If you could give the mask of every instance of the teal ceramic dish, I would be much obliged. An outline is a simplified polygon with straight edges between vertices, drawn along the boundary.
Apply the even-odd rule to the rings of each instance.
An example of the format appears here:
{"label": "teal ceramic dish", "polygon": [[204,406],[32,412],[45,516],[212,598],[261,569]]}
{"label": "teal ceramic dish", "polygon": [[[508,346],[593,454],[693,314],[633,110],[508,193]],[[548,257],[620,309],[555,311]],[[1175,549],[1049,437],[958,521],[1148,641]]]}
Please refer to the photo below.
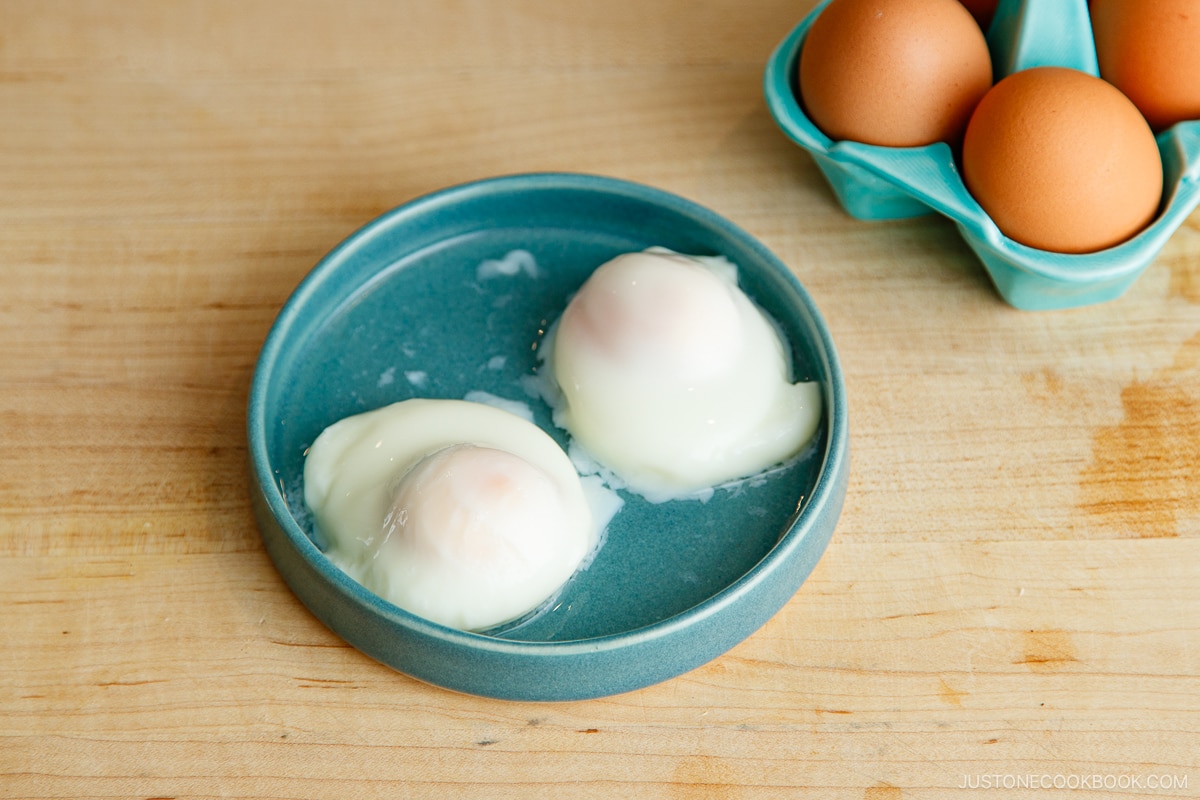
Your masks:
{"label": "teal ceramic dish", "polygon": [[[1005,237],[964,187],[952,150],[943,142],[919,148],[893,148],[830,140],[808,119],[798,101],[796,82],[797,63],[806,33],[829,0],[820,4],[792,31],[771,56],[765,72],[764,88],[770,112],[785,134],[811,154],[847,213],[864,220],[898,219],[937,212],[951,219],[987,270],[1000,295],[1012,306],[1028,310],[1060,309],[1108,301],[1121,295],[1154,259],[1173,233],[1200,203],[1200,121],[1180,123],[1157,136],[1164,169],[1164,197],[1158,218],[1135,238],[1107,250],[1077,256],[1029,248]],[[1000,0],[987,36],[997,81],[1010,73],[1035,66],[1064,66],[1099,75],[1086,0]]]}
{"label": "teal ceramic dish", "polygon": [[[254,500],[265,548],[292,591],[329,628],[366,654],[420,680],[458,691],[514,700],[574,700],[626,692],[679,675],[723,653],[758,629],[794,595],[827,546],[842,508],[849,468],[846,392],[832,339],[812,300],[791,271],[748,234],[710,211],[662,191],[612,179],[585,175],[539,174],[498,178],[448,189],[397,208],[359,230],[321,261],[283,307],[263,346],[251,389],[247,424]],[[522,391],[522,379],[536,368],[532,344],[595,267],[617,254],[655,245],[693,254],[722,254],[738,265],[741,287],[774,318],[790,342],[796,378],[820,381],[826,408],[815,441],[800,459],[743,491],[718,490],[708,502],[676,501],[654,505],[628,494],[592,564],[571,579],[553,605],[534,617],[490,632],[472,633],[446,628],[399,609],[348,578],[325,557],[302,500],[304,451],[323,428],[340,418],[412,396],[459,398],[477,390],[530,405],[537,423],[565,445],[545,405]],[[482,281],[478,268],[519,251],[529,254],[508,263],[537,266]]]}

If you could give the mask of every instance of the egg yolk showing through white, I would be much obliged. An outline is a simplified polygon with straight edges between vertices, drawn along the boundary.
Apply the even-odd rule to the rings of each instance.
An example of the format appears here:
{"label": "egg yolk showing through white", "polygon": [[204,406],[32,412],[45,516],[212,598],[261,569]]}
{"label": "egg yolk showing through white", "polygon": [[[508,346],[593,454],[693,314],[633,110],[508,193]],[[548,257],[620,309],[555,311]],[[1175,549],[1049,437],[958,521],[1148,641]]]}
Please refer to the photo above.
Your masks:
{"label": "egg yolk showing through white", "polygon": [[327,544],[330,559],[362,585],[405,610],[450,627],[477,631],[517,618],[541,605],[567,581],[598,541],[598,527],[575,468],[558,444],[537,426],[501,408],[466,401],[413,399],[340,420],[323,431],[308,452],[304,472],[306,501]]}
{"label": "egg yolk showing through white", "polygon": [[563,396],[555,420],[569,431],[580,446],[636,491],[655,501],[680,497],[765,470],[796,455],[813,436],[821,416],[821,393],[817,382],[791,383],[790,354],[775,327],[737,285],[737,267],[724,258],[688,257],[658,247],[647,251],[621,255],[599,267],[571,300],[547,344],[544,357]]}

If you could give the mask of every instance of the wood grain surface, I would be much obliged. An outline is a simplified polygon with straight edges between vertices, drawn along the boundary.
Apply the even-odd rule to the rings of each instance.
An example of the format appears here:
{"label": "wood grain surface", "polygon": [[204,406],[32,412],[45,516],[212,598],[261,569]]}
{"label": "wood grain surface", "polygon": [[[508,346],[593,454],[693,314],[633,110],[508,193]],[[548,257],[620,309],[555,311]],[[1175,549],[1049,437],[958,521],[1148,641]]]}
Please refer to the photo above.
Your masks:
{"label": "wood grain surface", "polygon": [[[238,0],[103,3],[7,0],[0,4],[0,606],[0,796],[186,798],[906,798],[1200,797],[1200,216],[1193,215],[1124,298],[1101,306],[1062,312],[1022,313],[1005,305],[951,224],[939,218],[863,224],[842,213],[811,161],[773,126],[759,88],[767,55],[812,5],[811,0],[607,0],[415,0],[339,3]],[[465,697],[418,683],[362,656],[317,622],[287,590],[263,551],[248,504],[244,407],[256,354],[280,304],[320,256],[373,216],[426,192],[476,178],[534,170],[589,171],[648,183],[705,204],[753,233],[795,270],[827,318],[844,366],[850,399],[853,471],[845,509],[829,551],[794,599],[756,635],[702,668],[645,690],[586,703],[524,704]]]}

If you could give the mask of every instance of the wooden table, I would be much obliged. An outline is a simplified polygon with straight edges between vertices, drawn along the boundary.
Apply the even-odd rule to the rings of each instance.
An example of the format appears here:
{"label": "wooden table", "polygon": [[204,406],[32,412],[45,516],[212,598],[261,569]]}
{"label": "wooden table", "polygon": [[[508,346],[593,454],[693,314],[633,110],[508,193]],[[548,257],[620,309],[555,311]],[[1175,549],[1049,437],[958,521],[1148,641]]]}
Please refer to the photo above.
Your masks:
{"label": "wooden table", "polygon": [[[759,90],[767,55],[813,2],[478,0],[329,3],[256,0],[100,3],[11,0],[0,5],[0,557],[0,795],[7,797],[452,797],[855,798],[1198,796],[1200,774],[1200,215],[1194,215],[1124,298],[1101,306],[1062,312],[1022,313],[1004,304],[951,224],[939,218],[863,224],[840,211],[812,162],[774,127]],[[257,351],[281,303],[325,251],[376,214],[437,188],[492,175],[539,170],[596,172],[654,185],[703,203],[751,231],[796,271],[826,316],[843,362],[851,401],[853,475],[838,532],[814,574],[774,620],[726,655],[673,681],[606,700],[522,705],[458,695],[421,684],[363,657],[316,621],[286,588],[263,551],[249,508],[243,411]]]}

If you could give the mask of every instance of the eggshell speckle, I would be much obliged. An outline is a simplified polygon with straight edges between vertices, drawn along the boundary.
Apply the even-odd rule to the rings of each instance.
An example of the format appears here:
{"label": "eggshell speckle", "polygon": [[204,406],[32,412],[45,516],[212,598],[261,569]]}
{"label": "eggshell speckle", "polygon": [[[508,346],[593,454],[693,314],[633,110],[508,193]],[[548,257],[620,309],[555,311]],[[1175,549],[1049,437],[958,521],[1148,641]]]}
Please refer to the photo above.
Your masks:
{"label": "eggshell speckle", "polygon": [[992,67],[986,42],[977,22],[958,0],[835,0],[825,8],[810,29],[802,49],[799,66],[800,97],[814,123],[830,138],[894,147],[920,146],[939,141],[957,143],[975,104],[992,84]]}
{"label": "eggshell speckle", "polygon": [[1085,73],[1060,67],[1038,67],[1017,72],[1001,81],[981,100],[967,128],[963,145],[963,175],[966,187],[1005,235],[1029,247],[1065,253],[1091,252],[1114,246],[1136,234],[1154,218],[1160,202],[1163,184],[1162,165],[1153,133],[1134,105],[1109,83]]}

